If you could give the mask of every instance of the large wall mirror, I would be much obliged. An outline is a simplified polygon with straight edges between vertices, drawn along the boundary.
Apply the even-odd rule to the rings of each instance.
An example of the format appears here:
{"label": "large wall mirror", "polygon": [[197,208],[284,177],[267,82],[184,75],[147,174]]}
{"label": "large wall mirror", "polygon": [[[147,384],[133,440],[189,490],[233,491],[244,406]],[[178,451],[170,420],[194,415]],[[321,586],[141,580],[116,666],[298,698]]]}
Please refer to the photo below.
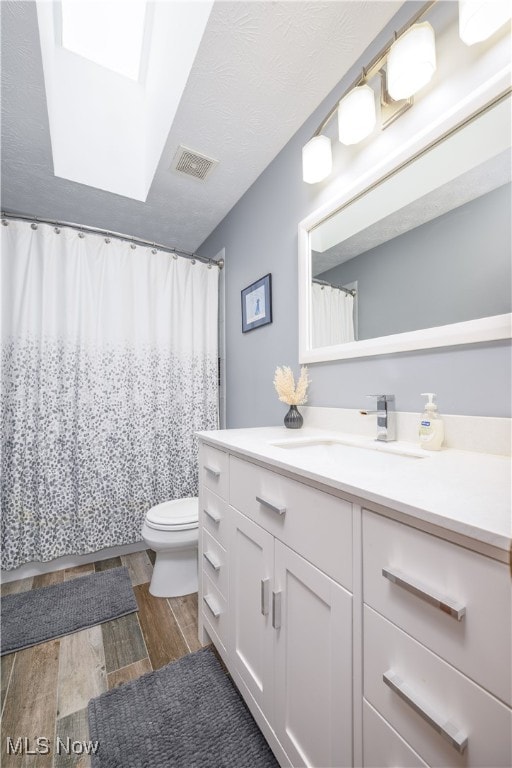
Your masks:
{"label": "large wall mirror", "polygon": [[511,335],[512,290],[511,261],[511,97],[505,97],[485,109],[353,199],[315,213],[299,226],[299,252],[300,362],[339,359],[506,338]]}

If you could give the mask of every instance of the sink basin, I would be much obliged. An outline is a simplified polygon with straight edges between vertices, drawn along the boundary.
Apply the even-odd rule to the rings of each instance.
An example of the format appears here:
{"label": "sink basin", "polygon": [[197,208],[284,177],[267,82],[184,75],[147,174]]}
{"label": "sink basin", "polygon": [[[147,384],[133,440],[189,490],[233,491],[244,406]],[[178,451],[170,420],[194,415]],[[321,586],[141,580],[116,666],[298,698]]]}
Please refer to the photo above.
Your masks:
{"label": "sink basin", "polygon": [[310,437],[290,438],[272,442],[271,446],[311,455],[327,452],[326,448],[332,452],[339,446],[355,448],[365,451],[380,452],[390,456],[413,459],[422,459],[427,458],[427,454],[419,448],[408,447],[396,442],[387,443],[367,438],[353,436],[355,437]]}

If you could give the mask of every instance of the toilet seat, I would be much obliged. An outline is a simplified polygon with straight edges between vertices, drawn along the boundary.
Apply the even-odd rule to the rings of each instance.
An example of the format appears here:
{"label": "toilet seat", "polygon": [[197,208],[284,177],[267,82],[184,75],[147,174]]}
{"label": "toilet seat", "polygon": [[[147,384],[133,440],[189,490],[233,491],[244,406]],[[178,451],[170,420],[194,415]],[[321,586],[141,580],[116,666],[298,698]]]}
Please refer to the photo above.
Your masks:
{"label": "toilet seat", "polygon": [[192,498],[182,499],[164,502],[148,510],[145,520],[147,526],[155,530],[166,531],[178,531],[191,530],[198,527],[198,499],[195,497]]}

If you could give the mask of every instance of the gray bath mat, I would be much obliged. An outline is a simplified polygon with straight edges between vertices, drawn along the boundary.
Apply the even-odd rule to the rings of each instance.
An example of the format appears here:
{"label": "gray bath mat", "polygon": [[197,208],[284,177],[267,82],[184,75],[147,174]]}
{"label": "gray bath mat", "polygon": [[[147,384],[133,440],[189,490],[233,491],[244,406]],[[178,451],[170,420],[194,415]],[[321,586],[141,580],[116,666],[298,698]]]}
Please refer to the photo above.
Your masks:
{"label": "gray bath mat", "polygon": [[278,768],[278,764],[246,706],[211,650],[207,648],[182,658],[160,669],[111,690],[90,701],[88,706],[90,741],[98,743],[98,749],[92,760],[93,768]]}
{"label": "gray bath mat", "polygon": [[137,606],[128,571],[124,566],[76,578],[66,582],[3,597],[1,601],[1,655],[16,651],[129,614],[137,610]]}

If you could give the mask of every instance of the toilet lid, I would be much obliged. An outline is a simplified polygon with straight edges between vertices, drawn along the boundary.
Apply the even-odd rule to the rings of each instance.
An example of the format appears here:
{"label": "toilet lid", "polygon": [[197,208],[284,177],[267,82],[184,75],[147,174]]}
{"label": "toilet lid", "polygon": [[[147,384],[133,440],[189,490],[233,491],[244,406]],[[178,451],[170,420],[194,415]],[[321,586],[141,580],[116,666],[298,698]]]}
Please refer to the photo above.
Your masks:
{"label": "toilet lid", "polygon": [[146,524],[151,528],[159,530],[189,530],[198,527],[198,497],[187,498],[164,502],[148,510],[146,517]]}

